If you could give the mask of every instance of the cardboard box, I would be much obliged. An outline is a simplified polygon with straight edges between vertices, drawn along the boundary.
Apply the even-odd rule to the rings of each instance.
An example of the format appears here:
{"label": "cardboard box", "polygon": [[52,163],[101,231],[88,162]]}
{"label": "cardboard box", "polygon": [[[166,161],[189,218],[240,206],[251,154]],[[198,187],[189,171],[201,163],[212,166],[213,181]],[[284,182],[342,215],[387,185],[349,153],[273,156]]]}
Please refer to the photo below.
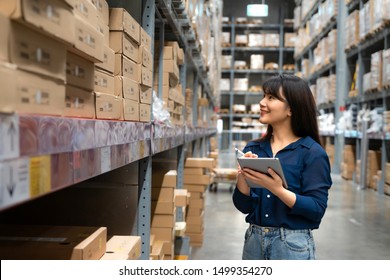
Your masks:
{"label": "cardboard box", "polygon": [[85,89],[90,90],[94,90],[94,72],[95,70],[94,63],[79,56],[70,52],[67,52],[66,65],[66,83],[70,85],[76,86]]}
{"label": "cardboard box", "polygon": [[98,18],[97,22],[95,26],[99,33],[103,35],[104,46],[109,46],[109,41],[110,41],[109,37],[110,31],[109,32],[109,27],[108,25],[104,23],[102,19]]}
{"label": "cardboard box", "polygon": [[156,214],[152,215],[151,227],[169,228],[173,228],[175,224],[175,215],[173,214]]}
{"label": "cardboard box", "polygon": [[138,64],[137,64],[126,57],[120,54],[115,54],[115,68],[114,75],[119,76],[123,76],[133,80],[137,82],[140,82],[141,78],[141,70]]}
{"label": "cardboard box", "polygon": [[133,40],[125,33],[121,31],[110,31],[109,40],[110,47],[114,50],[116,54],[122,54],[130,59],[136,63],[140,63],[141,62],[139,52],[139,48],[137,43]]}
{"label": "cardboard box", "polygon": [[161,228],[151,227],[151,234],[155,235],[155,238],[158,240],[167,241],[171,242],[170,241],[174,240],[174,228]]}
{"label": "cardboard box", "polygon": [[143,46],[147,48],[147,50],[151,51],[151,44],[152,42],[151,37],[141,26],[140,31],[140,37],[141,35],[140,42],[141,46]]}
{"label": "cardboard box", "polygon": [[108,27],[109,23],[109,6],[106,0],[91,0],[92,4],[94,5],[98,12],[98,17],[103,20],[103,21]]}
{"label": "cardboard box", "polygon": [[194,185],[198,184],[203,185],[207,185],[212,183],[212,176],[208,175],[190,175],[186,174],[185,176],[184,174],[183,183],[186,184],[190,184]]}
{"label": "cardboard box", "polygon": [[160,202],[174,202],[174,190],[173,188],[163,187],[152,187],[152,194],[151,199]]}
{"label": "cardboard box", "polygon": [[205,174],[205,169],[201,167],[197,168],[188,167],[184,168],[184,170],[183,174],[186,175],[201,175]]}
{"label": "cardboard box", "polygon": [[[175,85],[171,85],[170,83],[169,74],[168,72],[163,72],[162,75],[161,85],[163,86],[167,86],[167,87],[171,86],[175,86],[177,83],[177,81],[175,81]],[[158,86],[160,82],[159,81],[159,74],[158,76],[159,71],[158,67],[155,67],[154,76],[154,85],[157,86]]]}
{"label": "cardboard box", "polygon": [[64,81],[66,76],[66,46],[55,40],[38,32],[28,28],[20,23],[11,21],[0,13],[0,40],[1,44],[0,53],[0,59],[18,65],[19,68],[51,77],[62,80]]}
{"label": "cardboard box", "polygon": [[138,260],[141,255],[141,236],[135,236],[113,235],[107,242],[105,255],[100,260],[111,259],[116,259],[112,256],[120,256],[125,255],[127,260]]}
{"label": "cardboard box", "polygon": [[163,59],[166,60],[173,60],[177,65],[177,55],[179,47],[177,42],[166,42],[173,44],[169,46],[164,46],[163,51]]}
{"label": "cardboard box", "polygon": [[197,216],[201,215],[204,210],[204,208],[202,207],[193,207],[189,206],[187,210],[187,217],[193,216]]}
{"label": "cardboard box", "polygon": [[139,53],[140,57],[139,59],[139,63],[143,63],[141,64],[146,67],[148,70],[152,71],[153,69],[153,58],[152,54],[146,47],[142,46],[139,49]]}
{"label": "cardboard box", "polygon": [[211,158],[187,158],[185,162],[185,167],[196,167],[207,168],[212,169],[216,167],[215,164],[215,160]]}
{"label": "cardboard box", "polygon": [[125,77],[121,76],[116,76],[114,77],[115,81],[115,95],[121,97],[139,102],[140,90],[140,86],[137,82]]}
{"label": "cardboard box", "polygon": [[138,121],[140,120],[139,113],[139,103],[136,101],[123,98],[124,112],[124,119],[128,121]]}
{"label": "cardboard box", "polygon": [[[170,81],[170,85],[172,86],[176,86],[178,84],[173,82],[175,81],[179,81],[179,75],[180,77],[179,69],[175,61],[171,60],[164,60],[163,65],[163,71],[169,73]],[[173,81],[171,81],[172,78]]]}
{"label": "cardboard box", "polygon": [[192,225],[203,225],[204,223],[204,212],[203,210],[199,216],[193,216],[187,217],[186,221],[187,225],[187,226]]}
{"label": "cardboard box", "polygon": [[115,95],[115,80],[113,75],[104,71],[100,70],[97,68],[95,68],[94,77],[94,91],[99,92]]}
{"label": "cardboard box", "polygon": [[[27,0],[10,0],[6,1],[0,1],[0,13],[4,14],[12,19],[27,23],[31,26],[46,33],[46,35],[49,35],[68,44],[73,45],[75,38],[75,28],[74,30],[75,23],[73,15],[72,8],[63,2],[65,1],[55,0],[50,1],[44,0],[37,0],[33,1]],[[51,13],[48,12],[50,9]]]}
{"label": "cardboard box", "polygon": [[188,190],[188,191],[192,193],[193,192],[203,192],[207,189],[208,185],[195,185],[185,184],[184,183],[183,188]]}
{"label": "cardboard box", "polygon": [[[202,224],[187,224],[186,227],[186,229],[185,233],[202,233],[204,230],[204,225]],[[188,218],[191,218],[196,216],[188,216]]]}
{"label": "cardboard box", "polygon": [[139,104],[140,109],[139,114],[140,112],[139,120],[142,122],[150,122],[151,120],[151,105],[149,104],[141,104],[143,103]]}
{"label": "cardboard box", "polygon": [[175,189],[174,196],[175,194],[174,202],[175,200],[175,206],[178,207],[184,207],[188,205],[189,201],[189,192],[185,189]]}
{"label": "cardboard box", "polygon": [[178,65],[183,65],[184,63],[184,50],[181,48],[179,48],[178,51],[177,61]]}
{"label": "cardboard box", "polygon": [[163,172],[155,170],[153,173],[152,178],[152,186],[155,187],[163,187],[176,188],[177,182],[177,171],[175,170],[171,170],[167,172]]}
{"label": "cardboard box", "polygon": [[[99,260],[106,250],[107,228],[103,227],[53,226],[14,225],[1,225],[0,230],[2,238],[0,238],[0,256],[2,260],[9,259],[18,260],[16,259],[33,260],[65,260],[69,259],[76,260]],[[8,237],[12,237],[12,241],[6,240]]]}
{"label": "cardboard box", "polygon": [[151,104],[152,102],[153,89],[149,87],[141,85],[140,86],[140,103],[147,104]]}
{"label": "cardboard box", "polygon": [[63,115],[68,117],[91,118],[91,119],[95,118],[95,100],[94,93],[91,91],[81,89],[70,85],[66,85],[65,100],[65,107]]}
{"label": "cardboard box", "polygon": [[65,104],[65,85],[61,82],[49,79],[42,76],[16,69],[15,67],[9,67],[0,64],[0,81],[4,94],[0,94],[0,112],[10,113],[14,112],[27,113],[32,113],[54,115],[62,115]]}
{"label": "cardboard box", "polygon": [[75,21],[75,42],[74,47],[70,50],[94,62],[103,62],[104,58],[104,38],[102,34],[93,26],[86,22],[79,16],[75,15],[74,17]]}
{"label": "cardboard box", "polygon": [[108,46],[104,46],[103,61],[104,62],[99,62],[95,63],[95,66],[110,73],[114,73],[115,67],[115,52]]}
{"label": "cardboard box", "polygon": [[95,92],[95,100],[96,118],[101,119],[105,119],[122,120],[123,118],[123,102],[121,97],[118,97],[111,94],[102,93],[98,92]]}
{"label": "cardboard box", "polygon": [[148,67],[142,66],[141,69],[141,84],[150,88],[152,87],[152,82],[153,75],[152,71],[147,68]]}
{"label": "cardboard box", "polygon": [[81,18],[86,22],[93,26],[97,26],[98,16],[98,11],[95,6],[94,6],[90,0],[76,0],[75,3],[73,11],[74,15],[75,15]]}
{"label": "cardboard box", "polygon": [[175,206],[173,201],[167,201],[169,202],[161,201],[151,201],[151,213],[156,214],[170,214],[174,213],[175,209]]}
{"label": "cardboard box", "polygon": [[153,244],[152,245],[152,249],[150,253],[150,258],[153,260],[163,260],[164,256],[163,251],[163,247],[164,241],[160,240],[155,240]]}
{"label": "cardboard box", "polygon": [[139,46],[140,42],[140,26],[136,20],[124,9],[122,8],[110,8],[109,13],[109,24],[110,30],[119,31],[123,31],[129,35]]}

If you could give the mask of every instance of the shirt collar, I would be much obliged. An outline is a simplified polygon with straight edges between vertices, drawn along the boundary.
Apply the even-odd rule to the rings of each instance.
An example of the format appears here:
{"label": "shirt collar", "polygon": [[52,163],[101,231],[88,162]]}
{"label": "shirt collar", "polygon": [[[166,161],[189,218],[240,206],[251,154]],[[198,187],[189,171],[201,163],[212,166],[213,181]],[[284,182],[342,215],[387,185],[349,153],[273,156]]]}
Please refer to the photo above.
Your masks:
{"label": "shirt collar", "polygon": [[[309,136],[307,136],[301,138],[287,146],[286,148],[290,149],[294,149],[300,145],[304,147],[309,148],[312,146],[315,141]],[[259,145],[260,148],[264,150],[267,150],[267,148],[270,148],[270,142],[268,141],[261,141],[257,142],[252,142],[248,143],[248,147],[251,146],[255,146]]]}

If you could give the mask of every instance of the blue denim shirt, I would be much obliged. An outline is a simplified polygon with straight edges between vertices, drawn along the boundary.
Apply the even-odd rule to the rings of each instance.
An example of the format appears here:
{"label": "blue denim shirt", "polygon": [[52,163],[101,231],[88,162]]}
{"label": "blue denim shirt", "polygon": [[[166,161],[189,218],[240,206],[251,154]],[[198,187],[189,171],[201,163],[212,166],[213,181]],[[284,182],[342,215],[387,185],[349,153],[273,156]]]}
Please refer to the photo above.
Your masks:
{"label": "blue denim shirt", "polygon": [[[275,155],[280,160],[286,180],[288,185],[288,189],[296,194],[296,202],[292,208],[285,205],[280,199],[264,188],[250,188],[250,196],[243,195],[236,186],[233,195],[233,202],[236,208],[243,213],[247,214],[246,219],[247,223],[255,224],[260,226],[283,227],[290,229],[314,229],[318,228],[327,207],[328,191],[332,184],[329,159],[323,148],[310,137],[303,137],[287,146]],[[251,151],[261,157],[272,157],[272,149],[269,141],[253,141],[248,143],[243,152]]]}

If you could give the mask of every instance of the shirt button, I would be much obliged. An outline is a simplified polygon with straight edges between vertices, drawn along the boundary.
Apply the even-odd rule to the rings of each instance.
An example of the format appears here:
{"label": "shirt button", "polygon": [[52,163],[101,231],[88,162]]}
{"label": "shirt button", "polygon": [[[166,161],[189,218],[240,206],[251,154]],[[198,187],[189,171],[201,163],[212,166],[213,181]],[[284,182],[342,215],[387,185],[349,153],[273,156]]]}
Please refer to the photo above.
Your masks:
{"label": "shirt button", "polygon": [[267,198],[270,198],[270,195],[268,193]]}
{"label": "shirt button", "polygon": [[265,214],[265,217],[268,218],[270,216],[267,214]]}

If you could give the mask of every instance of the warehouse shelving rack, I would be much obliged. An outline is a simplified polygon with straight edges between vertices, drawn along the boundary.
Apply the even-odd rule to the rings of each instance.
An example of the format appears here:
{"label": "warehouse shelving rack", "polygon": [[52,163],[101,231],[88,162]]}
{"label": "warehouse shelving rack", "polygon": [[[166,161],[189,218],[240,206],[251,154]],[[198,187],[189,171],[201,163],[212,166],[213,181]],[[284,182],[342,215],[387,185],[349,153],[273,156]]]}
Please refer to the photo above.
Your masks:
{"label": "warehouse shelving rack", "polygon": [[[230,85],[228,91],[221,91],[221,107],[226,106],[222,100],[228,98],[227,107],[222,109],[228,109],[230,113],[221,113],[220,116],[224,122],[223,129],[220,136],[220,141],[219,145],[222,150],[227,149],[231,149],[233,145],[233,141],[249,140],[261,137],[261,131],[258,129],[251,130],[245,129],[233,129],[233,125],[234,119],[245,117],[252,118],[258,118],[259,116],[255,114],[238,114],[233,111],[234,99],[244,99],[244,104],[248,105],[251,99],[253,104],[259,102],[262,92],[240,91],[234,91],[234,79],[238,77],[245,77],[249,79],[255,75],[269,76],[285,73],[293,74],[294,70],[284,70],[282,68],[286,58],[291,57],[291,65],[294,48],[288,47],[284,47],[284,37],[285,31],[293,31],[292,26],[284,24],[282,14],[280,10],[280,23],[276,24],[247,24],[235,23],[235,18],[231,17],[231,23],[227,24],[223,24],[223,31],[230,31],[230,46],[222,48],[223,53],[230,54],[232,58],[230,69],[222,69],[222,77],[229,77]],[[262,31],[266,32],[273,31],[277,31],[279,35],[279,47],[250,47],[236,46],[235,38],[237,34],[246,31]],[[234,62],[240,54],[270,54],[276,56],[279,69],[275,70],[267,70],[263,69],[259,70],[249,69],[235,69]]]}
{"label": "warehouse shelving rack", "polygon": [[[15,113],[16,114],[0,114],[0,185],[1,189],[0,204],[0,218],[3,223],[18,223],[64,225],[107,226],[109,235],[140,235],[142,240],[141,259],[149,259],[151,204],[152,164],[162,154],[167,154],[175,160],[174,168],[178,170],[177,184],[180,189],[183,183],[182,176],[186,151],[193,155],[205,156],[208,149],[208,138],[216,134],[216,127],[198,127],[196,123],[192,126],[170,126],[153,122],[147,123],[69,118]],[[108,2],[111,7],[123,7],[132,13],[131,7],[139,7],[135,12],[142,20],[141,25],[152,38],[153,45],[155,37],[155,15],[161,6],[170,9],[166,1],[160,1],[157,7],[154,0],[142,0],[132,3],[118,0]],[[209,82],[190,42],[180,37],[184,44],[186,56],[195,69],[196,81],[194,88],[201,84],[203,94],[207,95],[212,103],[214,98],[209,91]],[[174,29],[175,25],[162,15],[163,19]],[[181,69],[182,79],[186,74],[185,69]]]}
{"label": "warehouse shelving rack", "polygon": [[[333,112],[335,116],[336,124],[342,114],[340,110],[345,104],[346,81],[345,76],[346,60],[344,50],[345,31],[344,28],[337,28],[340,26],[345,26],[346,14],[346,9],[344,1],[340,0],[338,2],[338,11],[317,35],[313,37],[308,45],[299,53],[294,56],[296,68],[300,70],[300,64],[304,58],[309,59],[312,63],[314,59],[314,49],[324,37],[326,37],[331,30],[336,29],[337,33],[336,59],[330,61],[305,78],[310,85],[314,84],[318,78],[329,75],[336,74],[336,98],[334,102],[321,104],[317,104],[319,110],[323,110],[326,112]],[[334,131],[320,131],[320,136],[330,138],[330,142],[335,144],[335,153],[334,164],[332,167],[332,172],[336,173],[340,173],[340,165],[344,143],[344,137]],[[317,13],[321,4],[325,0],[317,0],[301,21],[298,28],[302,28],[306,26],[313,15]],[[296,6],[302,5],[302,1],[295,0]]]}
{"label": "warehouse shelving rack", "polygon": [[[370,67],[369,63],[372,54],[380,50],[385,50],[390,48],[390,26],[384,25],[381,29],[376,32],[372,32],[356,46],[345,50],[346,59],[348,64],[347,81],[349,86],[352,82],[354,65],[358,64],[359,70],[356,80],[358,87],[357,97],[346,97],[345,103],[347,107],[352,105],[356,106],[358,110],[364,107],[372,108],[379,106],[386,110],[390,108],[390,89],[379,89],[373,92],[363,92],[363,77],[365,73],[370,71]],[[356,158],[360,160],[360,177],[356,179],[356,173],[353,179],[354,185],[358,188],[363,189],[367,188],[366,181],[367,173],[368,149],[381,150],[381,167],[382,173],[379,179],[377,191],[379,195],[383,195],[384,191],[386,164],[389,159],[388,154],[390,137],[389,133],[379,131],[371,133],[367,133],[367,122],[363,122],[362,130],[344,131],[338,132],[348,139],[356,143]],[[347,14],[351,14],[354,10],[361,10],[367,1],[359,0],[353,0],[346,6]],[[348,95],[347,89],[346,96]]]}

